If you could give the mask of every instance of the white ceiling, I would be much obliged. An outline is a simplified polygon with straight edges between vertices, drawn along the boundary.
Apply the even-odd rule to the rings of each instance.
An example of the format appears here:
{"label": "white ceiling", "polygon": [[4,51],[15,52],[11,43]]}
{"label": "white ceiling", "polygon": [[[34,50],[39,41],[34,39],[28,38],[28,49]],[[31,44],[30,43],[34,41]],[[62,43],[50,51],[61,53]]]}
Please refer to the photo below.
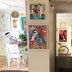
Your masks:
{"label": "white ceiling", "polygon": [[1,2],[10,6],[9,8],[5,9],[0,9],[0,11],[3,10],[9,10],[7,11],[12,10],[25,10],[25,0],[0,0],[0,2]]}
{"label": "white ceiling", "polygon": [[24,6],[25,0],[0,0],[0,2],[2,2],[6,3],[10,5],[17,6]]}

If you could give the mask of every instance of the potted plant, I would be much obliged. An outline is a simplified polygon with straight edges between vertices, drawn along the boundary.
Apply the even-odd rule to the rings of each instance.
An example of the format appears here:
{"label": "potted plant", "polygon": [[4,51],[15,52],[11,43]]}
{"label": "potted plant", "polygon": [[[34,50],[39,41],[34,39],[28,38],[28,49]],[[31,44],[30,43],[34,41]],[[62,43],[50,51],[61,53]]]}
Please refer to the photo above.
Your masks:
{"label": "potted plant", "polygon": [[21,39],[21,41],[27,41],[27,39],[26,35],[23,34],[19,34],[19,39]]}

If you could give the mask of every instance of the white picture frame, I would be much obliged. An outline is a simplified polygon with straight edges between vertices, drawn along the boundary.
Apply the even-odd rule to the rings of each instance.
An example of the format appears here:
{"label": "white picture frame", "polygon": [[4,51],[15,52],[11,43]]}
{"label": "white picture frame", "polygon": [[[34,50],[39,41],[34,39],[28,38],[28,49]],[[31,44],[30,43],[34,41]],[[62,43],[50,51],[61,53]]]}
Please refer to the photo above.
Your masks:
{"label": "white picture frame", "polygon": [[[68,29],[64,29],[60,28],[62,29],[57,29],[57,37],[56,41],[59,43],[68,43],[69,36],[68,35]],[[61,30],[64,34],[65,31],[67,36],[66,37],[66,41],[64,40],[65,38],[65,35],[63,35],[64,38],[62,39],[60,38],[60,34]]]}
{"label": "white picture frame", "polygon": [[[11,19],[12,25],[12,30],[15,31],[20,31],[21,30],[20,19],[18,18],[13,18]],[[15,22],[16,24],[17,25],[14,24]]]}
{"label": "white picture frame", "polygon": [[0,30],[11,30],[11,18],[10,14],[0,14]]}
{"label": "white picture frame", "polygon": [[60,28],[66,28],[66,22],[60,22]]}

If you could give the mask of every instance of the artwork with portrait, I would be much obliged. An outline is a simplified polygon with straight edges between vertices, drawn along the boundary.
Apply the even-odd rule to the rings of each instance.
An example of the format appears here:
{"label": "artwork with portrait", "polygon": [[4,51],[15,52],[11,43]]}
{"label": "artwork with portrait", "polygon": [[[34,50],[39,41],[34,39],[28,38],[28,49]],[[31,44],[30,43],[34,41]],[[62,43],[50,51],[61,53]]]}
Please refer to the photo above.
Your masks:
{"label": "artwork with portrait", "polygon": [[43,3],[34,3],[30,4],[30,19],[45,19],[45,4]]}
{"label": "artwork with portrait", "polygon": [[59,30],[59,42],[67,42],[67,30]]}
{"label": "artwork with portrait", "polygon": [[47,42],[47,34],[46,25],[29,25],[29,48],[32,49],[46,49],[47,47],[46,48]]}

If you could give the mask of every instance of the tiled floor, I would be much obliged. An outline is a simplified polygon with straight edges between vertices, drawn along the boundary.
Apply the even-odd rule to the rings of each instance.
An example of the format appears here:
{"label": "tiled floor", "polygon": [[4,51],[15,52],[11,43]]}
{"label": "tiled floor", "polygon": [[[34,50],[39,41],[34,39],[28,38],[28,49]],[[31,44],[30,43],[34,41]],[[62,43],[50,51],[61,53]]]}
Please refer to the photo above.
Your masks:
{"label": "tiled floor", "polygon": [[9,68],[7,67],[6,58],[5,56],[0,56],[0,71],[3,70],[26,70],[27,71],[28,70],[28,66],[24,67],[24,65],[21,61],[18,68],[15,66],[17,65],[12,62],[11,63],[11,67]]}

